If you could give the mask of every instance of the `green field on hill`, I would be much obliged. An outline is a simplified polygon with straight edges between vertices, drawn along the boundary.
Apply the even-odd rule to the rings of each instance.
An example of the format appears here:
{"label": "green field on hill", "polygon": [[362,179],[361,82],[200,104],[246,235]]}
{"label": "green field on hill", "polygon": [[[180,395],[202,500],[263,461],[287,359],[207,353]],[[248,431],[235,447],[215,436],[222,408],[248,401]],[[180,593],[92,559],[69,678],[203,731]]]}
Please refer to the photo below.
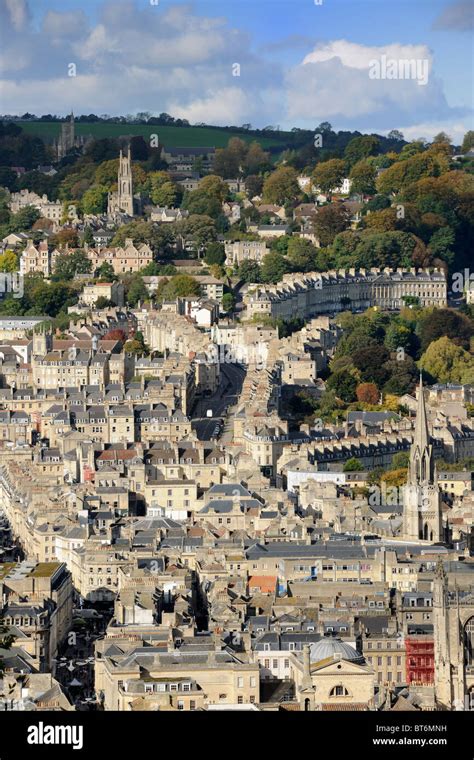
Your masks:
{"label": "green field on hill", "polygon": [[[265,148],[285,148],[286,144],[290,143],[293,135],[289,133],[281,132],[281,138],[256,136],[243,130],[232,132],[217,128],[199,127],[185,127],[150,125],[121,124],[97,122],[90,123],[84,122],[75,122],[75,130],[77,135],[90,135],[98,139],[107,137],[116,138],[123,136],[136,136],[140,135],[147,139],[151,134],[157,134],[161,144],[172,147],[225,147],[231,137],[236,136],[248,142],[256,140]],[[59,136],[61,123],[57,122],[29,121],[18,121],[17,123],[27,134],[39,136],[46,141],[52,141]]]}

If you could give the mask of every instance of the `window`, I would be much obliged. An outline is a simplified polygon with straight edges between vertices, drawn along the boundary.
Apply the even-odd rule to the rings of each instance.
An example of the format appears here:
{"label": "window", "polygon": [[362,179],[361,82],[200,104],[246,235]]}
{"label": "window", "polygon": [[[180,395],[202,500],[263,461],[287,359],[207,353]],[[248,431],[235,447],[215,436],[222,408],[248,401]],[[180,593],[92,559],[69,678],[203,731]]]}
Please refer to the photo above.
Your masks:
{"label": "window", "polygon": [[238,696],[237,702],[239,703],[237,704],[243,704],[243,696]]}
{"label": "window", "polygon": [[330,696],[333,697],[345,696],[349,696],[349,693],[345,686],[341,685],[337,685],[332,688],[330,692]]}
{"label": "window", "polygon": [[244,684],[244,680],[243,677],[238,677],[238,688],[243,688]]}
{"label": "window", "polygon": [[196,704],[195,700],[190,700],[190,710],[195,710],[196,708]]}
{"label": "window", "polygon": [[178,708],[178,710],[184,710],[184,702],[182,700],[178,700],[177,706]]}

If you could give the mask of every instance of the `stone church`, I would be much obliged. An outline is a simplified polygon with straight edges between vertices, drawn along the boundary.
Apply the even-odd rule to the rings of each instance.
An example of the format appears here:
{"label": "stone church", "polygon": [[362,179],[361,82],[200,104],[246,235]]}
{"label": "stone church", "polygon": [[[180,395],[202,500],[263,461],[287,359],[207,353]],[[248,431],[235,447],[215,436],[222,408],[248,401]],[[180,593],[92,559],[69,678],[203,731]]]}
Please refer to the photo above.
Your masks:
{"label": "stone church", "polygon": [[434,543],[444,541],[444,533],[442,521],[441,494],[438,484],[433,452],[428,429],[426,407],[423,392],[422,380],[420,376],[417,410],[414,438],[410,451],[408,474],[408,481],[404,489],[403,500],[403,538],[412,541],[426,540]]}
{"label": "stone church", "polygon": [[72,110],[68,121],[62,122],[60,133],[58,139],[54,142],[54,147],[58,161],[65,157],[72,148],[82,149],[88,140],[83,136],[76,136],[75,131],[75,122]]}
{"label": "stone church", "polygon": [[134,204],[133,185],[131,155],[131,150],[129,145],[126,157],[120,149],[118,173],[118,187],[117,191],[108,193],[108,204],[107,213],[111,216],[120,215],[134,216]]}
{"label": "stone church", "polygon": [[451,710],[474,710],[474,588],[467,590],[448,590],[448,579],[441,560],[439,561],[435,574],[433,585],[433,597],[435,660],[435,696],[439,708]]}

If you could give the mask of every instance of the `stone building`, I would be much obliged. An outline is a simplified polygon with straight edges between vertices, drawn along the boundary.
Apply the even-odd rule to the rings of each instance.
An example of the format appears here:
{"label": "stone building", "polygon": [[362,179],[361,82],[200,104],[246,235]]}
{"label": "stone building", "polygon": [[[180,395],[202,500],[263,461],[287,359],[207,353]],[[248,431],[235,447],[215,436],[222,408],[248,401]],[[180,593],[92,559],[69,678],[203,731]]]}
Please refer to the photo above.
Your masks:
{"label": "stone building", "polygon": [[244,298],[247,319],[251,319],[255,316],[267,316],[288,320],[298,318],[305,319],[322,314],[333,314],[343,310],[360,311],[376,306],[384,310],[399,310],[404,306],[404,299],[409,297],[416,298],[422,307],[433,306],[443,307],[447,305],[447,283],[444,271],[437,269],[387,269],[381,270],[377,268],[356,270],[352,268],[348,270],[334,270],[324,273],[291,274],[285,275],[279,283],[272,285],[260,285],[248,291]]}
{"label": "stone building", "polygon": [[435,694],[437,703],[444,709],[465,710],[474,708],[474,589],[448,591],[448,579],[442,563],[438,562],[433,585],[433,590],[435,677]]}
{"label": "stone building", "polygon": [[410,540],[428,540],[432,542],[438,542],[444,539],[443,533],[440,490],[438,486],[433,453],[433,447],[430,441],[422,380],[420,375],[417,416],[413,443],[410,450],[410,456],[407,485],[404,490],[403,527],[403,536]]}
{"label": "stone building", "polygon": [[118,187],[117,191],[109,193],[107,213],[111,215],[122,213],[127,215],[133,218],[134,212],[134,201],[131,156],[131,150],[129,145],[127,155],[128,156],[124,156],[122,150],[120,151],[118,173]]}
{"label": "stone building", "polygon": [[266,242],[261,240],[253,241],[244,240],[242,241],[225,241],[226,266],[240,265],[243,261],[250,260],[261,263],[264,256],[268,254],[270,250]]}

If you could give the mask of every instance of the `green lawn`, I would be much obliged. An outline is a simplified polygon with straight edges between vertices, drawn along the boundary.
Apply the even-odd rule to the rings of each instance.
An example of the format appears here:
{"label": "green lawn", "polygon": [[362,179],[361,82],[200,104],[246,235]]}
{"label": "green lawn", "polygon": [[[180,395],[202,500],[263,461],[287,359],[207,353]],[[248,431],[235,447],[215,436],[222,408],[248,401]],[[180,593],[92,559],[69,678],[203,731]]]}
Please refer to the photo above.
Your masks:
{"label": "green lawn", "polygon": [[[281,139],[270,137],[255,136],[244,131],[240,132],[229,132],[218,128],[161,126],[155,125],[134,125],[107,123],[76,123],[75,128],[77,135],[91,135],[96,138],[125,136],[126,135],[140,135],[146,138],[151,134],[157,134],[160,142],[166,146],[175,147],[225,147],[231,137],[237,136],[246,141],[250,142],[256,139],[264,148],[277,147],[283,147],[292,137],[291,133],[281,132]],[[60,134],[60,122],[34,122],[22,121],[17,122],[26,133],[38,136],[50,142]]]}

